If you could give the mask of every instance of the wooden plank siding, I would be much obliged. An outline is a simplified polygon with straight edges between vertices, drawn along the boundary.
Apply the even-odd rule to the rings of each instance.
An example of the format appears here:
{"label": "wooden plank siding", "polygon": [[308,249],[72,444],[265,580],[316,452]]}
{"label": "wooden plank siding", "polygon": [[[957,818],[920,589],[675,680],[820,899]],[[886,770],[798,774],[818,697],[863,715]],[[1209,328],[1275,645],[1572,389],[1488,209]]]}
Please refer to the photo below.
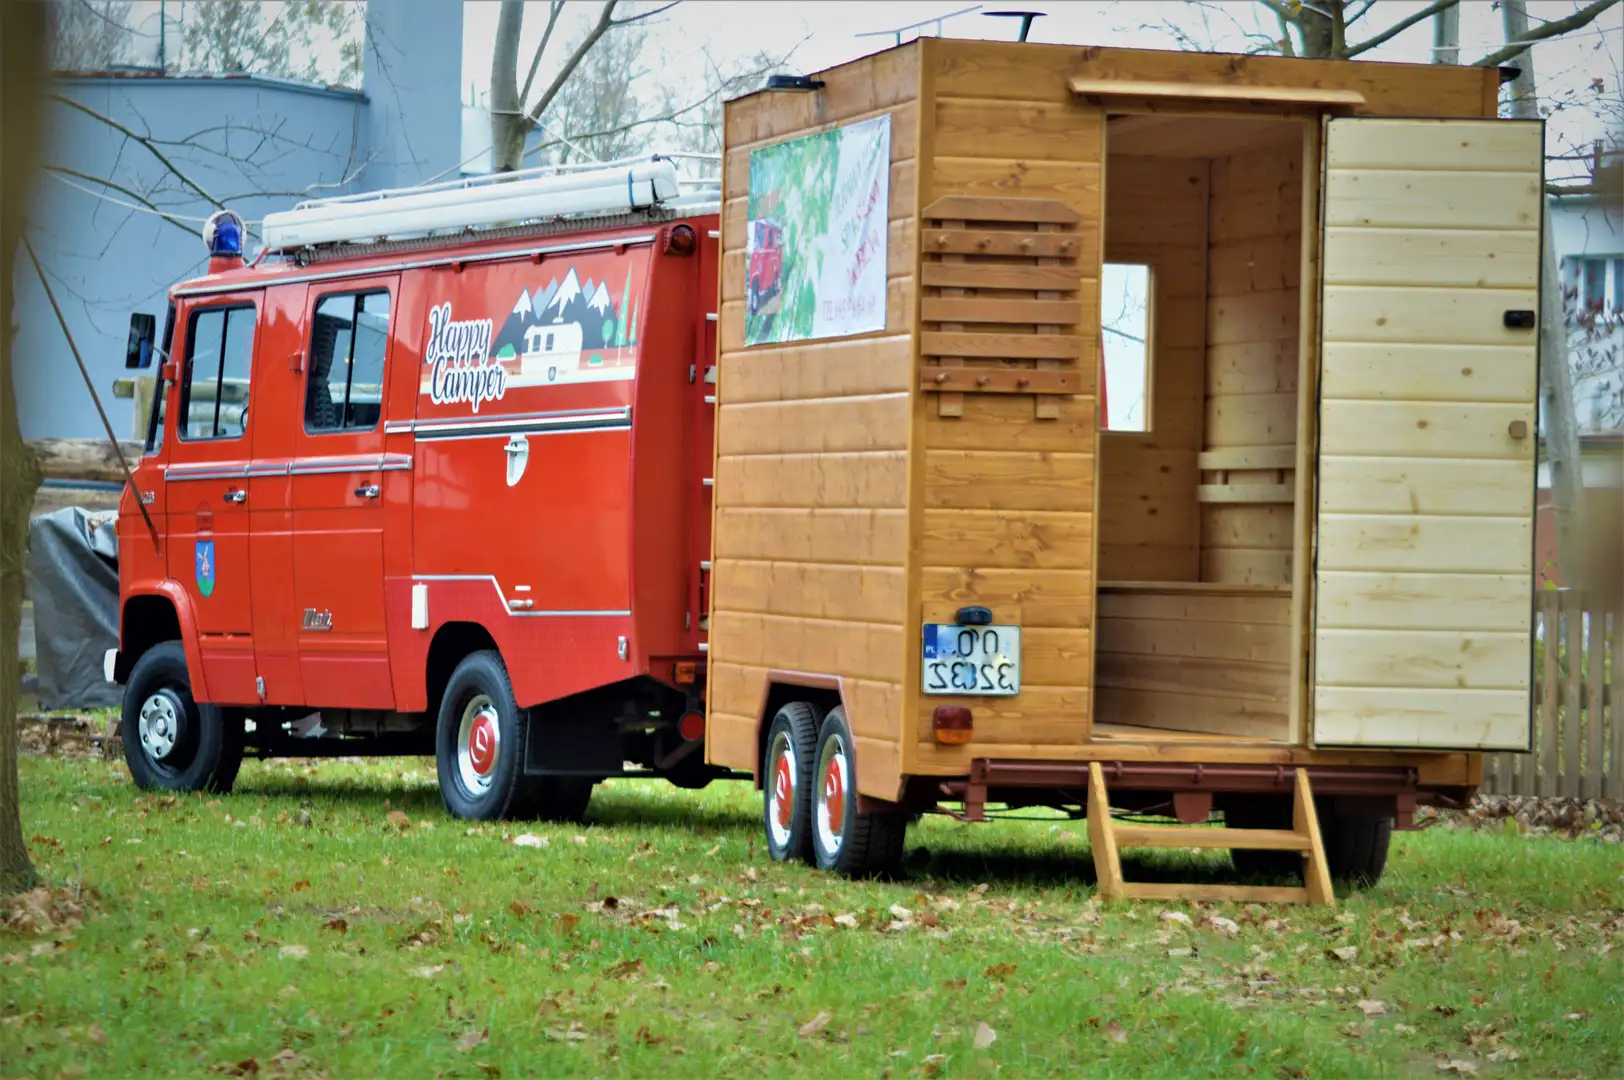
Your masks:
{"label": "wooden plank siding", "polygon": [[[919,692],[918,660],[911,659],[907,688],[915,729],[904,743],[904,767],[915,774],[964,773],[972,757],[1078,757],[1087,738],[1091,687],[1096,505],[1096,411],[1104,124],[1102,111],[1072,99],[1060,69],[1044,69],[1023,93],[1009,94],[981,79],[958,80],[960,65],[980,44],[932,39],[920,41],[924,67],[920,206],[951,196],[1059,200],[1081,218],[1063,234],[1078,243],[1065,251],[1071,279],[1049,294],[1053,333],[1075,339],[1065,370],[1077,373],[1081,394],[1048,398],[1052,419],[1029,395],[964,393],[959,415],[942,416],[931,393],[914,405],[919,437],[910,524],[917,564],[910,582],[914,639],[920,622],[952,621],[959,606],[989,606],[996,621],[1023,625],[1023,681],[1020,695],[1005,699],[928,696]],[[966,703],[974,709],[976,736],[969,747],[936,744],[931,719],[936,705]],[[946,299],[957,339],[979,334],[1047,339],[1032,326],[968,321],[964,299]],[[981,262],[1004,253],[1049,254],[1010,237],[996,253],[985,247],[965,253]],[[1054,246],[1054,235],[1026,225],[1025,234]],[[934,231],[921,250],[938,250]],[[975,295],[987,296],[999,283],[990,282]],[[937,288],[924,287],[927,309]]]}
{"label": "wooden plank siding", "polygon": [[[709,635],[708,760],[740,769],[759,769],[758,726],[771,669],[838,676],[854,739],[859,792],[891,799],[898,794],[907,593],[910,432],[915,365],[919,110],[917,50],[904,49],[868,57],[822,74],[826,86],[818,93],[761,93],[728,104],[725,115],[726,153],[724,161],[714,522]],[[882,334],[746,348],[743,340],[749,155],[753,149],[879,115],[891,116],[886,326]]]}
{"label": "wooden plank siding", "polygon": [[[1315,635],[1315,738],[1321,744],[1525,748],[1530,728],[1536,330],[1507,328],[1501,314],[1510,308],[1537,311],[1538,257],[1542,168],[1540,124],[1495,121],[1344,120],[1330,123],[1327,139],[1318,555],[1319,608]],[[1411,251],[1448,250],[1465,234],[1478,234],[1476,241],[1500,252],[1493,281],[1408,258]],[[1394,230],[1411,234],[1408,243],[1391,242]]]}
{"label": "wooden plank siding", "polygon": [[1105,261],[1149,266],[1152,291],[1147,355],[1148,431],[1100,433],[1101,499],[1099,570],[1100,581],[1198,580],[1201,520],[1196,499],[1205,359],[1208,162],[1111,154],[1108,135]]}
{"label": "wooden plank siding", "polygon": [[[1300,349],[1300,284],[1302,257],[1303,144],[1300,124],[1281,124],[1282,140],[1274,145],[1212,161],[1207,302],[1208,326],[1204,450],[1225,451],[1239,462],[1248,450],[1296,446]],[[1292,581],[1293,521],[1293,468],[1236,468],[1205,471],[1201,520],[1200,581],[1283,585]]]}

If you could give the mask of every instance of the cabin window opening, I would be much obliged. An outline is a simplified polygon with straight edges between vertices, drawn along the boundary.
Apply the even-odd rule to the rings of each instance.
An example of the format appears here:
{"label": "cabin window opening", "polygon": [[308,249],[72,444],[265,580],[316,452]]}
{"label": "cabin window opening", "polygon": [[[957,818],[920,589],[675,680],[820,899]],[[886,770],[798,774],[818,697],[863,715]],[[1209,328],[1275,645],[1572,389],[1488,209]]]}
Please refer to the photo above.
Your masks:
{"label": "cabin window opening", "polygon": [[171,301],[168,306],[163,332],[160,342],[160,356],[153,382],[143,453],[147,455],[155,454],[162,448],[166,418],[166,389],[162,372],[166,363],[173,358],[173,346],[177,312],[175,303]]}
{"label": "cabin window opening", "polygon": [[388,291],[328,295],[319,300],[314,313],[305,406],[305,429],[311,434],[374,429],[380,419],[390,300]]}
{"label": "cabin window opening", "polygon": [[1152,268],[1144,264],[1106,263],[1101,277],[1102,383],[1100,426],[1103,431],[1146,432],[1151,429],[1150,405],[1152,380],[1151,361],[1151,324]]}
{"label": "cabin window opening", "polygon": [[245,434],[256,319],[255,307],[238,305],[206,308],[191,313],[187,341],[188,355],[181,386],[179,430],[182,440],[236,439]]}

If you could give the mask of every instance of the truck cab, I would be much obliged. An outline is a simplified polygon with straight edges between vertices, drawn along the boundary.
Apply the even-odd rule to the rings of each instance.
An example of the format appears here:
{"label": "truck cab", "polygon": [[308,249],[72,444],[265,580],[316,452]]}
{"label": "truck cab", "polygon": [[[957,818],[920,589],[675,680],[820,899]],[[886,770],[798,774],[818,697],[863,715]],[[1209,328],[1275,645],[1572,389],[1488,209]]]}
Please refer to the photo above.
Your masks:
{"label": "truck cab", "polygon": [[123,735],[131,774],[145,787],[229,790],[243,755],[435,754],[447,807],[458,816],[579,815],[596,780],[633,771],[696,787],[725,772],[703,764],[704,594],[709,542],[710,398],[718,224],[714,188],[679,181],[674,163],[658,158],[308,203],[264,222],[265,252],[249,266],[228,244],[212,253],[210,274],[172,289],[145,449],[121,511],[121,638],[110,672],[125,688]]}

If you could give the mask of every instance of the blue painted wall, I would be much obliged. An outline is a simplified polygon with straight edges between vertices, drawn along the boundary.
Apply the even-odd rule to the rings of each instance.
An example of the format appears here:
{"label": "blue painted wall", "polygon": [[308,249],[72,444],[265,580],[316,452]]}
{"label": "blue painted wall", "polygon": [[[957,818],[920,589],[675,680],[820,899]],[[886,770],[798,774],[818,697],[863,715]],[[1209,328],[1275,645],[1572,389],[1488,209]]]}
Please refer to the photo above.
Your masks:
{"label": "blue painted wall", "polygon": [[[61,79],[52,90],[156,142],[155,147],[195,184],[252,223],[269,211],[286,209],[302,198],[416,184],[443,173],[454,177],[460,158],[461,0],[370,4],[362,93],[252,77],[131,75]],[[49,104],[44,172],[36,178],[29,230],[118,436],[132,437],[129,402],[112,399],[112,382],[124,375],[123,352],[130,311],[150,312],[162,322],[168,286],[203,270],[206,259],[198,231],[213,207],[159,162],[139,141],[67,103]],[[17,266],[14,376],[24,437],[100,437],[100,422],[37,279],[25,259]],[[176,217],[173,221],[122,204],[152,203]]]}

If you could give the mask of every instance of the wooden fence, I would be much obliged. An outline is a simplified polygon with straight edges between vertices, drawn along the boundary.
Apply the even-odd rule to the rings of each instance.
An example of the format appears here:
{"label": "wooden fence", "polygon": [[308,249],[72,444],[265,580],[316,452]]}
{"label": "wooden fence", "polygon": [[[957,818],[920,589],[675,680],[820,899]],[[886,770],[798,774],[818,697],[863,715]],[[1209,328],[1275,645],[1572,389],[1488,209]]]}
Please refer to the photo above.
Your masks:
{"label": "wooden fence", "polygon": [[1616,597],[1608,604],[1599,594],[1565,589],[1539,592],[1536,605],[1534,675],[1534,727],[1531,754],[1489,754],[1485,761],[1483,791],[1501,794],[1624,799],[1624,703],[1621,699],[1620,675],[1624,672],[1624,614]]}

